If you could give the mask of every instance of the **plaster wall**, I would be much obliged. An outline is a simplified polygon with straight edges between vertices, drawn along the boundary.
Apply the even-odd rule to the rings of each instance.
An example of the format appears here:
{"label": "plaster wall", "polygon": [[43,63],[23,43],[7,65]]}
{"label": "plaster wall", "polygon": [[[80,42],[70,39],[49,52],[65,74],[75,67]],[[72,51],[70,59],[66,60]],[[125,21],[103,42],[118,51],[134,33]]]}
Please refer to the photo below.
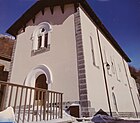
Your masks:
{"label": "plaster wall", "polygon": [[[16,47],[12,72],[10,81],[16,83],[23,85],[26,78],[33,68],[35,68],[39,65],[46,65],[50,70],[52,74],[52,77],[51,90],[58,91],[64,93],[64,101],[79,101],[78,88],[77,62],[76,59],[77,58],[76,53],[75,31],[74,22],[74,6],[72,5],[66,5],[65,8],[64,15],[62,12],[59,6],[54,7],[54,12],[52,15],[49,8],[46,8],[43,16],[41,11],[36,16],[35,23],[33,24],[32,20],[27,23],[27,26],[24,33],[21,29],[19,33],[20,33],[17,37],[17,42]],[[31,37],[37,25],[42,22],[47,22],[51,24],[52,28],[51,36],[50,51],[49,51],[32,56],[31,57],[32,45]]]}
{"label": "plaster wall", "polygon": [[[106,67],[106,65],[105,67],[108,84],[108,88],[110,93],[110,99],[112,107],[112,111],[113,109],[115,112],[115,108],[114,101],[112,96],[112,92],[114,92],[116,99],[118,110],[120,112],[135,112],[130,91],[128,81],[129,83],[127,76],[132,77],[129,75],[127,75],[126,71],[129,72],[129,70],[128,68],[125,72],[125,68],[124,64],[128,65],[124,59],[122,57],[112,46],[108,41],[102,34],[101,31],[99,34],[101,43],[102,45],[102,52],[104,56],[104,63],[107,63],[110,65],[110,69],[108,71]],[[103,64],[105,65],[107,64]]]}
{"label": "plaster wall", "polygon": [[135,80],[134,78],[131,78],[131,82],[130,85],[132,92],[135,103],[137,111],[138,112],[140,112],[140,106],[139,108],[140,102],[140,100],[138,91]]}
{"label": "plaster wall", "polygon": [[[104,109],[102,110],[108,111],[108,107],[106,93],[104,82],[103,74],[102,69],[102,67],[100,55],[98,42],[97,38],[96,27],[90,20],[83,11],[84,10],[80,9],[80,13],[82,29],[82,34],[83,44],[85,60],[86,76],[87,82],[88,98],[91,102],[91,107],[95,108],[96,112],[97,111],[100,109]],[[95,62],[96,64],[94,66],[92,57],[91,46],[90,37],[92,37],[94,47],[95,55]]]}
{"label": "plaster wall", "polygon": [[[81,9],[80,10],[81,21],[82,29],[82,35],[84,47],[85,64],[86,68],[87,86],[88,94],[88,98],[91,102],[91,106],[95,108],[96,112],[97,111],[101,108],[106,111],[109,111],[107,102],[107,98],[105,84],[103,74],[103,69],[101,68],[104,66],[105,70],[105,74],[107,81],[110,102],[111,104],[111,108],[112,112],[135,112],[134,106],[130,92],[130,90],[128,82],[131,82],[131,78],[127,63],[126,62],[113,46],[109,43],[108,39],[104,36],[102,32],[96,28],[96,25],[86,16],[85,12]],[[90,37],[92,37],[94,49],[95,65],[93,63],[91,48]],[[114,100],[112,94],[113,93],[114,93],[116,98],[117,106],[118,110],[116,110],[116,108],[114,104]],[[133,100],[136,100],[136,104],[137,110],[139,110],[138,99],[135,95]],[[103,58],[103,66],[102,67],[101,61],[101,54],[102,52]],[[100,54],[99,45],[99,40],[101,44],[101,53]],[[108,62],[110,67],[109,71],[106,66]],[[99,39],[98,41],[97,33],[97,29],[99,35]],[[137,92],[133,92],[134,96]]]}

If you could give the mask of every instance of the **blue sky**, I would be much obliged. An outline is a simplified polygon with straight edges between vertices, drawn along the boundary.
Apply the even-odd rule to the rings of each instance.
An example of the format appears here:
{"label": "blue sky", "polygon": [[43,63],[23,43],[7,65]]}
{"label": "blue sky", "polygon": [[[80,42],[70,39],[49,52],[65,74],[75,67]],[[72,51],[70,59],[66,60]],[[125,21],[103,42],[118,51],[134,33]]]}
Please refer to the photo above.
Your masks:
{"label": "blue sky", "polygon": [[132,61],[132,63],[131,64],[137,68],[140,68],[140,0],[88,0],[88,1],[97,15],[109,31],[122,48],[130,58]]}
{"label": "blue sky", "polygon": [[[135,66],[136,68],[140,68],[140,0],[87,0],[92,8],[111,34],[130,58],[132,60],[131,65]],[[0,34],[5,34],[6,30],[26,11],[32,4],[36,2],[36,0],[0,0]]]}

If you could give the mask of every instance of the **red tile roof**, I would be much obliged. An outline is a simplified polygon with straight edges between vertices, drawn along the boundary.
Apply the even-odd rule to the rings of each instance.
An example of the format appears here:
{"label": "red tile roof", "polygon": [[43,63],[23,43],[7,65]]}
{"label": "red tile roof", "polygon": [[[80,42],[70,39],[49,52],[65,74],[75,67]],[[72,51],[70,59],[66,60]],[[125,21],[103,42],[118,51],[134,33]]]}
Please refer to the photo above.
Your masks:
{"label": "red tile roof", "polygon": [[0,37],[0,59],[6,60],[9,61],[11,60],[12,53],[14,42],[14,40],[7,37]]}

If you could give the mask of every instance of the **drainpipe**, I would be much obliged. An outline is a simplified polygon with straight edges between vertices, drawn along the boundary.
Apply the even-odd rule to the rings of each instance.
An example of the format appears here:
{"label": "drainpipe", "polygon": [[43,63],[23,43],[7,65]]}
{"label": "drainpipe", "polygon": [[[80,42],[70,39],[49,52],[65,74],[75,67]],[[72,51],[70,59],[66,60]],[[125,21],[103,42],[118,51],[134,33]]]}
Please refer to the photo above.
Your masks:
{"label": "drainpipe", "polygon": [[123,64],[125,71],[126,76],[129,88],[132,100],[135,112],[135,113],[138,119],[138,114],[135,103],[134,99],[131,88],[129,79],[126,68],[123,58],[122,57]]}
{"label": "drainpipe", "polygon": [[111,116],[112,116],[111,105],[109,96],[109,92],[108,87],[106,74],[103,60],[103,56],[102,51],[100,39],[98,31],[98,27],[97,30],[97,34],[99,46],[100,54],[101,58],[101,62],[103,67],[102,66],[104,79],[106,90],[107,98],[108,104],[110,115]]}

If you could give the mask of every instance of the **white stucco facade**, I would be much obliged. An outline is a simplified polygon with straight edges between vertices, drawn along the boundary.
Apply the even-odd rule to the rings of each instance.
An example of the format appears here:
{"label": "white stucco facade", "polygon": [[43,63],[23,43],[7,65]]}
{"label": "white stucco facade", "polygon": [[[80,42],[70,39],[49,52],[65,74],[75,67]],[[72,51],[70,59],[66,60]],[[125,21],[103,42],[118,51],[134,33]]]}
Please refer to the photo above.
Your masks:
{"label": "white stucco facade", "polygon": [[[86,84],[82,85],[79,84],[79,75],[77,45],[77,34],[75,14],[75,9],[73,4],[68,4],[64,7],[65,9],[63,14],[60,6],[54,6],[53,15],[51,12],[49,7],[45,7],[43,15],[41,11],[35,15],[35,23],[32,19],[27,23],[24,32],[22,29],[18,32],[13,62],[12,69],[10,77],[10,81],[18,84],[30,86],[35,87],[35,82],[38,76],[45,73],[49,90],[59,91],[64,93],[64,102],[68,102],[81,101],[80,92],[80,86],[86,86],[87,92],[87,100],[91,103],[90,107],[97,111],[102,108],[105,112],[109,112],[109,108],[108,103],[110,103],[110,107],[112,112],[132,112],[136,113],[140,112],[140,107],[138,97],[138,93],[134,81],[131,77],[127,63],[122,56],[114,47],[90,18],[88,17],[86,12],[80,7],[77,9],[79,13],[78,19],[79,19],[81,27],[81,31],[80,38],[82,42],[82,46],[84,59],[84,67],[83,71],[85,71],[84,75],[86,76]],[[48,41],[49,46],[49,50],[32,54],[33,50],[37,50],[39,44],[34,44],[35,39],[33,39],[34,32],[40,24],[45,22],[50,24],[50,29]],[[109,64],[109,68],[105,67]],[[107,96],[107,91],[109,92]]]}
{"label": "white stucco facade", "polygon": [[[85,60],[87,80],[87,84],[88,96],[89,100],[92,102],[92,106],[94,105],[98,106],[94,109],[96,110],[101,109],[107,110],[109,108],[107,107],[106,92],[103,77],[101,61],[100,56],[98,41],[98,39],[95,25],[94,25],[81,9],[80,10],[81,20],[83,40]],[[95,58],[96,56],[95,62],[96,62],[94,66],[93,62],[91,49],[90,36],[92,37],[94,45],[94,51],[96,51]]]}
{"label": "white stucco facade", "polygon": [[[97,111],[102,108],[106,111],[109,111],[107,101],[106,89],[105,87],[103,71],[101,61],[101,54],[102,52],[103,57],[103,61],[105,70],[105,76],[106,76],[109,93],[109,97],[111,105],[111,110],[114,112],[135,112],[135,110],[130,91],[129,84],[133,83],[134,85],[134,79],[133,81],[129,71],[128,65],[124,59],[122,57],[114,48],[105,37],[102,33],[86,15],[83,11],[84,10],[80,9],[80,13],[81,17],[83,38],[84,48],[84,52],[86,64],[87,86],[88,93],[88,97],[91,102],[92,106],[96,105],[95,110]],[[92,37],[93,41],[94,48],[95,66],[93,63],[91,48],[90,40],[90,36]],[[140,107],[138,102],[138,98],[136,96],[134,91],[133,95],[135,100],[135,104],[138,112],[140,111]],[[111,93],[114,93],[116,98],[118,111],[116,111],[113,98]],[[100,53],[99,46],[99,42],[100,40],[101,46],[101,50],[102,50]],[[107,62],[108,63],[110,67],[109,71],[106,66]],[[137,90],[134,86],[131,88],[135,88],[134,90]],[[99,38],[98,40],[98,35],[99,33]],[[98,30],[98,34],[97,33]]]}
{"label": "white stucco facade", "polygon": [[[52,74],[52,76],[51,74],[53,81],[49,84],[51,84],[51,90],[59,91],[64,93],[64,100],[68,100],[67,101],[71,100],[76,101],[74,100],[79,100],[78,89],[77,68],[75,40],[74,23],[74,10],[72,5],[69,5],[65,7],[67,8],[64,14],[62,14],[62,13],[59,6],[54,7],[54,12],[53,16],[48,8],[45,9],[45,13],[43,16],[41,12],[37,14],[36,18],[36,22],[34,25],[31,20],[29,23],[28,23],[24,33],[20,33],[17,37],[17,41],[14,60],[12,72],[10,81],[13,82],[20,84],[23,84],[27,77],[30,72],[37,67],[44,64],[49,68]],[[31,56],[32,46],[32,42],[31,37],[37,25],[41,23],[42,22],[46,22],[50,23],[52,27],[51,38],[50,47],[50,51],[45,52],[37,55]],[[69,89],[71,90],[72,89],[74,91],[69,91]],[[25,85],[29,85],[26,82]]]}

